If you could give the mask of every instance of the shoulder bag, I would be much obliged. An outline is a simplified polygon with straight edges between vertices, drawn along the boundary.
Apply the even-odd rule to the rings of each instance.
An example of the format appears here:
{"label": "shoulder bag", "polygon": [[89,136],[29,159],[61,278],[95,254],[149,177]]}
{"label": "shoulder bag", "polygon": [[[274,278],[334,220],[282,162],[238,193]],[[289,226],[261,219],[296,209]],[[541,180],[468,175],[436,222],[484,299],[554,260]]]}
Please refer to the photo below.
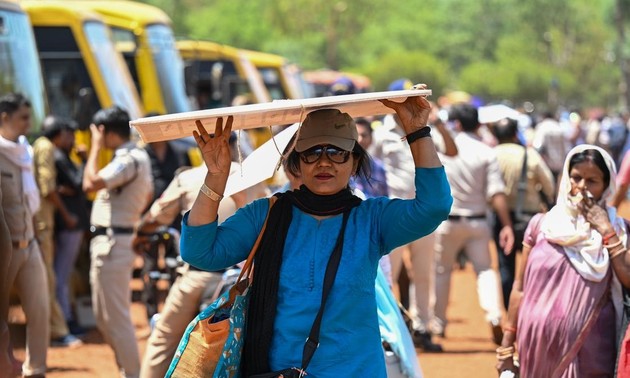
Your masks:
{"label": "shoulder bag", "polygon": [[[248,257],[236,283],[199,314],[188,326],[180,342],[175,355],[166,374],[166,378],[210,377],[218,378],[239,376],[246,314],[249,301],[249,288],[252,281],[253,260],[266,227],[269,214],[269,210],[266,219],[255,243]],[[269,202],[269,209],[275,203],[276,197],[270,197]]]}

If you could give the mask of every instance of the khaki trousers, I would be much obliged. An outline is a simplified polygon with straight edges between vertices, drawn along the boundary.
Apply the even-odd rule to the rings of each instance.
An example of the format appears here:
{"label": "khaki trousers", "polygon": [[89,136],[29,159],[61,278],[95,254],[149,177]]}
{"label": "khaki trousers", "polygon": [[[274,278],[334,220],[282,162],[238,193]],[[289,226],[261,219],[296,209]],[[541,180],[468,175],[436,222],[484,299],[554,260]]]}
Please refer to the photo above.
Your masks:
{"label": "khaki trousers", "polygon": [[491,259],[489,245],[490,240],[492,240],[491,231],[486,219],[461,220],[448,220],[442,223],[436,231],[435,251],[436,275],[436,289],[435,320],[442,329],[437,331],[442,331],[446,324],[446,312],[449,299],[451,274],[459,251],[464,249],[467,257],[472,264],[477,275],[477,289],[480,306],[486,312],[486,322],[499,322],[502,314],[501,310],[498,274],[491,266]]}
{"label": "khaki trousers", "polygon": [[90,272],[90,281],[92,289],[92,304],[97,326],[106,341],[113,349],[117,363],[123,377],[137,377],[140,369],[139,351],[130,312],[131,300],[131,294],[130,283],[135,255],[132,251],[131,244],[132,234],[124,234],[111,236],[105,235],[94,236],[90,242],[91,263]]}
{"label": "khaki trousers", "polygon": [[49,322],[50,316],[49,293],[45,267],[38,243],[34,240],[24,249],[13,248],[12,258],[9,266],[8,287],[15,287],[17,291],[26,319],[26,357],[22,369],[25,376],[37,374],[44,374],[46,370],[46,360],[47,350],[50,338]]}
{"label": "khaki trousers", "polygon": [[148,340],[145,353],[143,357],[140,378],[164,377],[186,328],[199,312],[200,300],[207,288],[213,292],[222,277],[221,273],[204,272],[193,270],[187,270],[182,276],[178,278],[170,289],[159,318]]}
{"label": "khaki trousers", "polygon": [[410,259],[412,267],[412,271],[410,275],[415,294],[410,301],[410,312],[413,317],[413,329],[424,331],[429,325],[433,316],[433,309],[435,302],[435,279],[434,252],[435,234],[433,233],[412,242],[405,246],[397,248],[389,254],[390,258],[392,276],[395,283],[403,267],[403,252],[408,249],[410,254]]}
{"label": "khaki trousers", "polygon": [[63,337],[69,334],[69,330],[63,313],[56,296],[56,276],[54,270],[54,262],[55,248],[53,231],[48,227],[44,229],[37,230],[37,239],[39,243],[45,266],[48,285],[48,292],[50,311],[50,337],[53,339]]}

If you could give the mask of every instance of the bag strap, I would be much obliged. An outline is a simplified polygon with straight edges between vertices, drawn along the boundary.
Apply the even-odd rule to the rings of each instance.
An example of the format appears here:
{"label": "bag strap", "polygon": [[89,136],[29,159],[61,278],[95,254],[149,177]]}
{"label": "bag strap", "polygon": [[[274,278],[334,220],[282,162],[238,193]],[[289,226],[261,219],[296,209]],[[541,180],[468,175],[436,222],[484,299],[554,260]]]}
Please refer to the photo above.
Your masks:
{"label": "bag strap", "polygon": [[342,226],[334,248],[328,262],[324,278],[321,303],[320,308],[313,323],[310,333],[304,345],[300,376],[304,373],[319,345],[319,338],[321,323],[326,302],[334,282],[341,258],[343,246],[346,225],[350,214],[350,210],[346,210],[343,214]]}
{"label": "bag strap", "polygon": [[523,212],[523,206],[524,196],[527,189],[527,148],[528,147],[524,146],[524,155],[522,168],[520,178],[517,189],[518,190],[516,206],[515,211],[515,217],[517,220],[522,218]]}
{"label": "bag strap", "polygon": [[255,255],[257,251],[263,235],[266,229],[267,223],[272,207],[276,201],[278,197],[273,196],[269,198],[269,208],[265,219],[262,227],[245,263],[242,268],[238,278],[236,282],[240,282],[244,277],[251,278],[253,269],[253,262]]}

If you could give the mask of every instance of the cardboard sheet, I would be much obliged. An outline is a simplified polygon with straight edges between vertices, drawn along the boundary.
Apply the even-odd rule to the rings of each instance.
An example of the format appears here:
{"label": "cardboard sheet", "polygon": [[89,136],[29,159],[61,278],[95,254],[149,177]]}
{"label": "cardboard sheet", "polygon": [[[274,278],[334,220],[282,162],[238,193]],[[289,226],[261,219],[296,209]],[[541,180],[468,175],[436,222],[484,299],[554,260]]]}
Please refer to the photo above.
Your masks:
{"label": "cardboard sheet", "polygon": [[379,100],[384,99],[401,102],[410,97],[431,95],[431,90],[413,90],[375,92],[358,94],[289,100],[277,100],[267,103],[238,106],[196,111],[143,118],[131,121],[131,126],[135,128],[144,142],[148,143],[153,142],[171,140],[191,136],[196,127],[195,120],[200,120],[211,134],[214,130],[216,118],[234,116],[233,130],[246,129],[278,125],[286,125],[301,122],[310,111],[325,108],[337,108],[341,111],[349,114],[353,117],[361,117],[388,114],[393,113],[393,110],[383,105]]}

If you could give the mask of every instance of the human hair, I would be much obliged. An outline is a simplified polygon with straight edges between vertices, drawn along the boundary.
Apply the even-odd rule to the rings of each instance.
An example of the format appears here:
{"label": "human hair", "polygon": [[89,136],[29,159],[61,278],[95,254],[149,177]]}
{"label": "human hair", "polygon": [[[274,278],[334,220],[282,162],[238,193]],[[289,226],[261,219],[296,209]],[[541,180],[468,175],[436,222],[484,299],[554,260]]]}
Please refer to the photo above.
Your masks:
{"label": "human hair", "polygon": [[373,131],[370,122],[365,118],[357,118],[355,119],[355,123],[358,127],[360,125],[365,126],[368,130],[369,134],[371,135]]}
{"label": "human hair", "polygon": [[43,120],[41,131],[43,136],[50,140],[51,140],[60,135],[62,131],[74,131],[76,128],[75,122],[71,119],[64,117],[57,116],[53,115],[49,115]]}
{"label": "human hair", "polygon": [[0,98],[0,114],[5,113],[11,115],[17,111],[21,106],[25,106],[31,109],[31,102],[23,95],[19,93],[8,93]]}
{"label": "human hair", "polygon": [[451,109],[449,115],[449,119],[459,121],[461,125],[463,131],[475,131],[479,126],[478,116],[478,112],[476,108],[469,104],[455,104]]}
{"label": "human hair", "polygon": [[[369,181],[371,177],[371,168],[370,157],[366,150],[357,142],[351,152],[358,161],[357,170],[352,174],[354,175],[362,177]],[[286,161],[284,165],[286,170],[295,177],[301,177],[300,166],[300,153],[293,148],[286,158]]]}
{"label": "human hair", "polygon": [[606,163],[605,159],[599,151],[595,149],[588,149],[577,153],[572,156],[569,162],[567,175],[572,170],[575,165],[585,162],[591,162],[595,164],[602,172],[604,181],[605,189],[607,189],[609,185],[610,181],[610,172]]}
{"label": "human hair", "polygon": [[126,110],[116,105],[107,108],[101,109],[94,114],[92,121],[93,124],[97,125],[103,125],[105,133],[112,132],[126,139],[129,139],[131,132],[129,124],[130,118]]}
{"label": "human hair", "polygon": [[518,123],[516,120],[509,118],[505,118],[500,120],[496,123],[492,129],[495,136],[500,144],[505,143],[512,143],[514,142],[518,132]]}

